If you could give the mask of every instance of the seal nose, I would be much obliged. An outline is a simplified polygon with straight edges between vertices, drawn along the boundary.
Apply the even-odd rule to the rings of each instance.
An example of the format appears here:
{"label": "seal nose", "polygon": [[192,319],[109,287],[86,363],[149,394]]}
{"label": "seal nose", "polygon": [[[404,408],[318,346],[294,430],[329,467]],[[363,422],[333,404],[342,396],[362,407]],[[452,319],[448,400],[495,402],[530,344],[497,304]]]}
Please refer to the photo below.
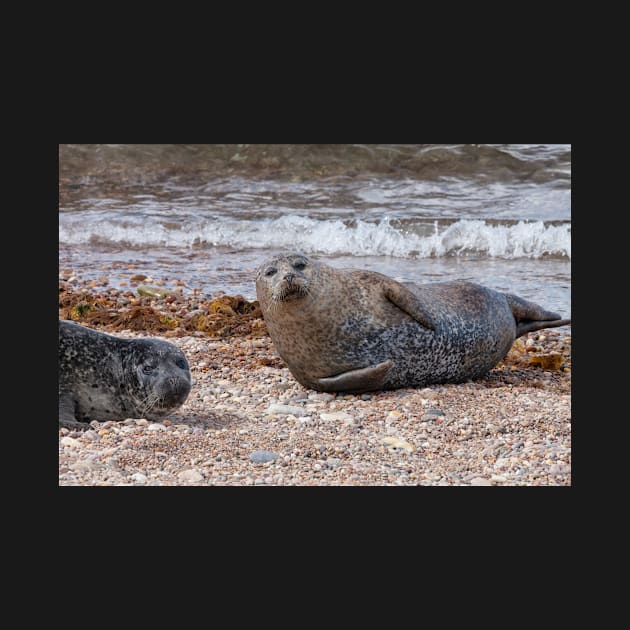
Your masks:
{"label": "seal nose", "polygon": [[289,273],[285,275],[284,278],[287,282],[290,285],[295,277],[295,274],[291,273]]}

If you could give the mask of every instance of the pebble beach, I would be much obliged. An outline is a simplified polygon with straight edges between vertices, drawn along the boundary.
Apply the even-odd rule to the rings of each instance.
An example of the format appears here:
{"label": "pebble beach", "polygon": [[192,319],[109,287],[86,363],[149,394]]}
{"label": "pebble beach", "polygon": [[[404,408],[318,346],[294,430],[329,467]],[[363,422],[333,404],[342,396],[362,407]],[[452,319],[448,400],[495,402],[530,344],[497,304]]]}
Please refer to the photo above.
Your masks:
{"label": "pebble beach", "polygon": [[237,296],[206,296],[178,285],[176,278],[138,278],[126,288],[109,288],[107,278],[86,282],[69,269],[59,272],[59,316],[120,337],[158,336],[178,345],[188,358],[194,383],[186,403],[161,423],[135,417],[119,422],[91,422],[83,432],[59,428],[59,486],[435,486],[571,486],[571,327],[538,331],[519,338],[503,361],[482,379],[472,382],[351,395],[320,393],[301,387],[275,352],[256,303]]}

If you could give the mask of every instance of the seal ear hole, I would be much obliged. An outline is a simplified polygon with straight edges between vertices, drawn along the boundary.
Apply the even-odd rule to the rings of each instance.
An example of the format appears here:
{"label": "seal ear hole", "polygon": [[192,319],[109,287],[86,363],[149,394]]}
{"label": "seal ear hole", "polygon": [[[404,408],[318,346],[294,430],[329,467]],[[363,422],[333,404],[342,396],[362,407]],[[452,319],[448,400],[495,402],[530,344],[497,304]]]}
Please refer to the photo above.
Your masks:
{"label": "seal ear hole", "polygon": [[270,268],[265,272],[265,276],[270,277],[276,274],[277,273],[277,269],[275,268]]}

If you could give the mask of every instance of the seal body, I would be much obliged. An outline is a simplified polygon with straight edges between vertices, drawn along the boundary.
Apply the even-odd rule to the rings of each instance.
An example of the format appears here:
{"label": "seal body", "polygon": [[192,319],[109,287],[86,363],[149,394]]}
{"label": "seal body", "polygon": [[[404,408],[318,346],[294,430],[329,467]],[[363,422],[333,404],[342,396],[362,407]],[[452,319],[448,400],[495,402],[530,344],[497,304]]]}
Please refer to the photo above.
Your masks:
{"label": "seal body", "polygon": [[92,420],[123,420],[127,418],[143,418],[158,420],[166,416],[184,403],[191,389],[191,376],[187,360],[183,352],[175,345],[162,339],[142,338],[124,339],[90,329],[70,321],[59,320],[59,423],[66,426],[83,426]]}
{"label": "seal body", "polygon": [[455,383],[483,376],[507,354],[515,338],[532,330],[568,324],[567,320],[517,296],[496,291],[471,282],[457,281],[427,284],[400,283],[380,273],[353,269],[337,269],[297,253],[272,257],[258,268],[256,280],[257,297],[270,335],[278,353],[296,379],[306,387],[322,391],[344,391],[354,393],[378,389],[388,389],[450,382]]}

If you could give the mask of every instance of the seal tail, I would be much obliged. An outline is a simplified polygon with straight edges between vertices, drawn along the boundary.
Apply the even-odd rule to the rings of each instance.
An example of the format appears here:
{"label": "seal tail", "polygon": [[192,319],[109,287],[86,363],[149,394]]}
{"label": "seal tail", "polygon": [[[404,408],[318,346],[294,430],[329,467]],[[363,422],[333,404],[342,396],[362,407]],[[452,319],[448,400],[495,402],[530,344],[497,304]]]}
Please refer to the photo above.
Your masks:
{"label": "seal tail", "polygon": [[563,326],[571,323],[571,319],[562,319],[558,313],[547,311],[537,304],[524,299],[512,294],[505,294],[508,304],[511,309],[516,322],[516,338],[530,332],[542,329]]}

